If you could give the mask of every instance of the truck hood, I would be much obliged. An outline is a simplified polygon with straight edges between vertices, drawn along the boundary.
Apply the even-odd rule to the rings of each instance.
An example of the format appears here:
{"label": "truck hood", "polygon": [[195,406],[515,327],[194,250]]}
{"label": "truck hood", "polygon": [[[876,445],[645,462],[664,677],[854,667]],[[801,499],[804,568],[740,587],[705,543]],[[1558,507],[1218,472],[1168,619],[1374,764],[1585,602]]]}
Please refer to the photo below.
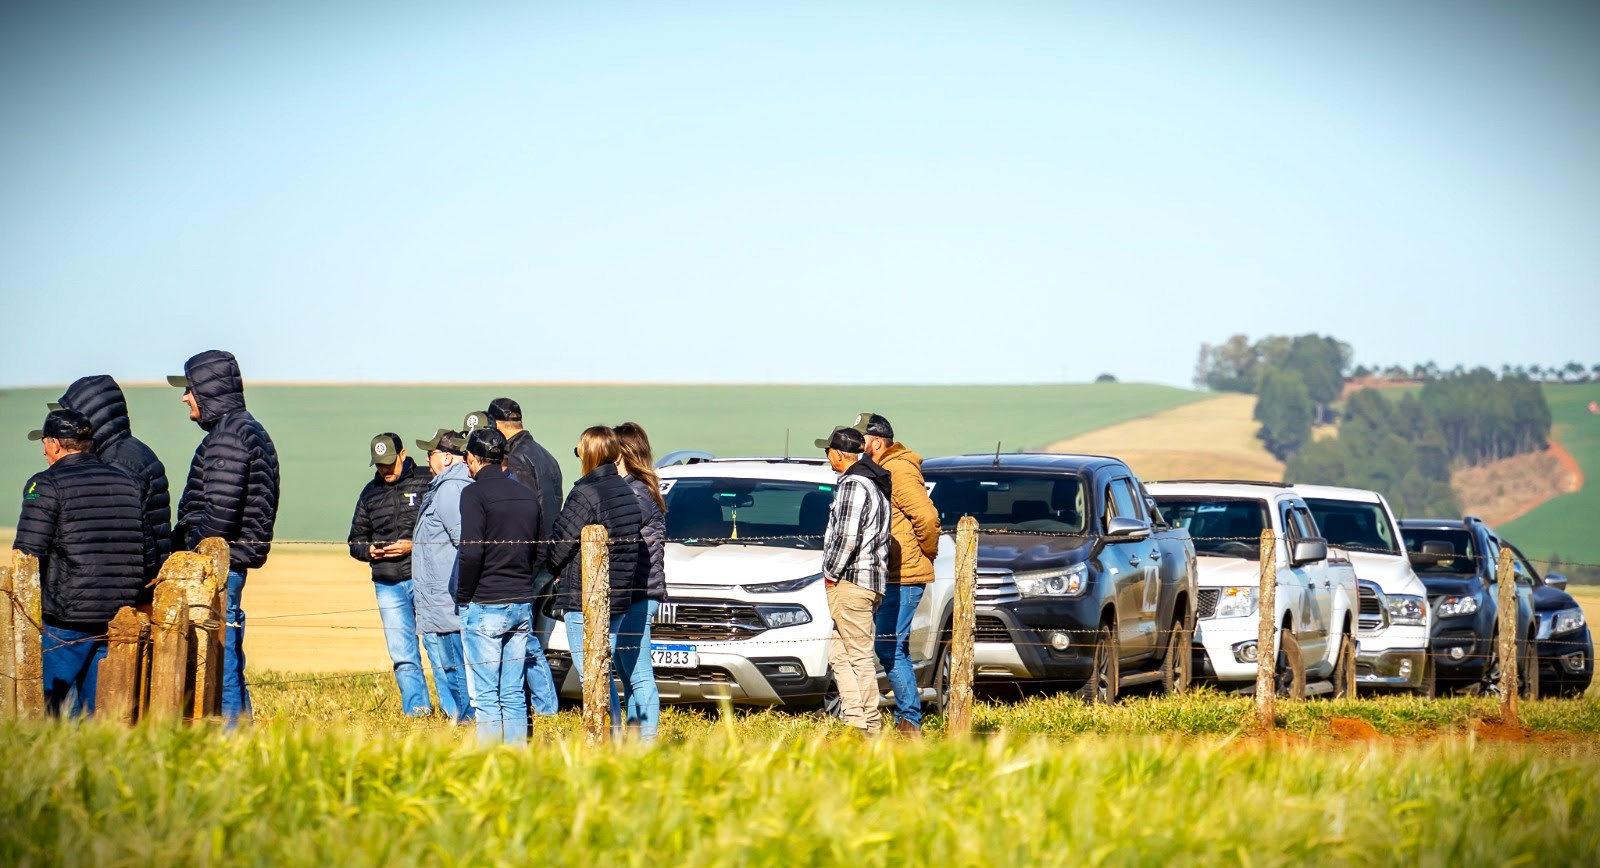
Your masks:
{"label": "truck hood", "polygon": [[1482,584],[1475,578],[1430,577],[1422,580],[1430,597],[1457,596],[1471,596],[1482,590]]}
{"label": "truck hood", "polygon": [[1541,584],[1533,589],[1533,602],[1535,610],[1541,612],[1546,612],[1579,607],[1577,601],[1568,593],[1555,588]]}
{"label": "truck hood", "polygon": [[978,536],[978,567],[1008,569],[1017,572],[1068,567],[1087,560],[1092,547],[1092,539],[1084,536],[1036,535],[1013,533],[997,534],[980,532]]}
{"label": "truck hood", "polygon": [[1415,574],[1406,557],[1365,552],[1349,551],[1348,555],[1358,580],[1374,582],[1386,594],[1402,594],[1426,597],[1428,589]]}
{"label": "truck hood", "polygon": [[1218,587],[1241,586],[1260,587],[1260,561],[1237,558],[1202,556],[1196,558],[1197,572],[1197,584],[1201,587]]}
{"label": "truck hood", "polygon": [[816,574],[822,570],[822,555],[820,551],[752,545],[727,544],[712,546],[688,546],[677,543],[668,543],[665,548],[664,564],[668,586],[731,587],[744,584],[782,581]]}

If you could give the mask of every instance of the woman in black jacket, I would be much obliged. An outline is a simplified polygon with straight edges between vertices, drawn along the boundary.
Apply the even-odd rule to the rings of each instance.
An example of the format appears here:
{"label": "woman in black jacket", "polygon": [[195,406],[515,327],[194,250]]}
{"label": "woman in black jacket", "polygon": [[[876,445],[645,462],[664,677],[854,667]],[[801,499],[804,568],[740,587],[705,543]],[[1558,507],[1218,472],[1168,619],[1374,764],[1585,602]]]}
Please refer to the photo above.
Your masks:
{"label": "woman in black jacket", "polygon": [[650,741],[656,737],[660,712],[660,702],[650,654],[650,629],[659,606],[667,599],[664,571],[665,529],[665,505],[647,434],[639,424],[628,422],[614,428],[622,451],[618,466],[635,495],[641,509],[642,527],[639,556],[646,564],[646,597],[632,604],[624,614],[619,635],[616,667],[631,688],[627,704],[628,722],[638,721],[641,740]]}
{"label": "woman in black jacket", "polygon": [[[618,648],[618,631],[627,609],[647,596],[648,558],[640,558],[642,523],[638,501],[632,489],[618,472],[620,445],[613,429],[598,425],[582,432],[575,453],[581,462],[583,474],[571,490],[556,524],[547,552],[546,569],[559,577],[558,602],[563,609],[574,668],[583,676],[583,642],[581,532],[586,525],[602,525],[609,536],[610,626],[613,655],[619,657],[626,648]],[[614,734],[621,735],[620,705],[613,690],[611,716]],[[638,637],[622,637],[637,645]]]}

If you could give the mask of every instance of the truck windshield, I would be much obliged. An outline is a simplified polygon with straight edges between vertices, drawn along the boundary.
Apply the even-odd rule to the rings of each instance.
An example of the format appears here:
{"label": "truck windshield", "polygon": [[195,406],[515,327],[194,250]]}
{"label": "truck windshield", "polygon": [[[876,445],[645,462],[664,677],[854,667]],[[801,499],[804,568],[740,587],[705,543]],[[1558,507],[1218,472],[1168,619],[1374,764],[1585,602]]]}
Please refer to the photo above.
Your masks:
{"label": "truck windshield", "polygon": [[1473,544],[1472,534],[1464,530],[1403,528],[1401,532],[1408,552],[1423,553],[1425,544],[1446,553],[1453,553],[1454,557],[1439,557],[1437,561],[1422,559],[1413,561],[1414,570],[1420,575],[1476,575],[1479,569],[1478,553]]}
{"label": "truck windshield", "polygon": [[964,472],[927,475],[931,497],[944,527],[951,528],[965,515],[973,515],[983,530],[1008,530],[1045,533],[1084,534],[1086,516],[1085,489],[1078,476]]}
{"label": "truck windshield", "polygon": [[1196,496],[1156,496],[1156,501],[1169,523],[1188,530],[1193,540],[1196,554],[1257,560],[1260,555],[1260,535],[1267,527],[1268,517],[1266,501],[1256,499]]}
{"label": "truck windshield", "polygon": [[1399,555],[1400,551],[1386,512],[1381,504],[1352,501],[1307,498],[1306,501],[1324,537],[1330,545],[1342,547],[1355,551]]}
{"label": "truck windshield", "polygon": [[716,545],[724,542],[820,550],[835,487],[825,484],[741,478],[663,478],[662,487],[667,507],[666,530],[668,539],[691,545]]}

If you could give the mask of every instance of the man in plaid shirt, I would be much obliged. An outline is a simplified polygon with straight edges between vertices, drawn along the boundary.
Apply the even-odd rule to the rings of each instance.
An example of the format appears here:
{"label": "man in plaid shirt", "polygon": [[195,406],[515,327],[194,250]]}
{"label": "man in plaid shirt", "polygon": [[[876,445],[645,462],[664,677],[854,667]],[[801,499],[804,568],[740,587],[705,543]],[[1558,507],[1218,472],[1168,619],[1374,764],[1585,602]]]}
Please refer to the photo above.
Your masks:
{"label": "man in plaid shirt", "polygon": [[890,478],[888,472],[870,461],[862,461],[863,437],[859,431],[844,426],[836,427],[829,438],[815,441],[816,447],[824,449],[833,470],[839,474],[824,540],[823,573],[833,628],[828,655],[840,695],[845,721],[867,736],[880,732],[879,696],[874,651],[874,615],[887,581],[890,534]]}

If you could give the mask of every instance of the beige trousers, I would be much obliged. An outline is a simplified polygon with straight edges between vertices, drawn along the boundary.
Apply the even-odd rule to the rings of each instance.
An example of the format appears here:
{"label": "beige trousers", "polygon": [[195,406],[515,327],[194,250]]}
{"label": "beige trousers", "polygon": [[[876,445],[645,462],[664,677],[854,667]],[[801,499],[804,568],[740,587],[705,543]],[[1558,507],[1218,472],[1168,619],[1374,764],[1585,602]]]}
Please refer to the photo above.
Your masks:
{"label": "beige trousers", "polygon": [[852,582],[840,581],[827,585],[827,598],[833,625],[829,649],[829,660],[840,693],[844,720],[850,725],[871,734],[880,731],[879,697],[874,650],[874,614],[881,596]]}

